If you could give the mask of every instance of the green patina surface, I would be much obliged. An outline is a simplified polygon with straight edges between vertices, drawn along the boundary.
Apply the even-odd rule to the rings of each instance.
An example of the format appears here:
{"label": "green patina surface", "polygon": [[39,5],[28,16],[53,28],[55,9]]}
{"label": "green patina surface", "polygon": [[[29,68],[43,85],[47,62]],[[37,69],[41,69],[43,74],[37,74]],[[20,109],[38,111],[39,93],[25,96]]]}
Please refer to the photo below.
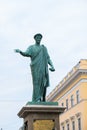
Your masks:
{"label": "green patina surface", "polygon": [[58,106],[58,102],[27,102],[26,106],[27,105],[53,105],[51,106],[55,105]]}
{"label": "green patina surface", "polygon": [[[51,104],[49,103],[42,103],[43,101],[46,102],[46,94],[47,88],[49,85],[49,72],[48,72],[49,70],[53,72],[54,70],[55,72],[55,69],[48,53],[47,49],[44,45],[40,45],[41,39],[42,39],[42,35],[41,34],[37,34],[34,36],[35,42],[35,44],[28,47],[26,51],[24,52],[18,49],[15,49],[16,54],[17,53],[21,53],[20,54],[25,57],[30,57],[31,59],[31,65],[30,63],[32,77],[33,85],[33,91],[32,98],[32,102],[37,102],[38,105],[38,101],[41,101],[41,104]],[[48,64],[51,67],[49,68],[48,69]]]}

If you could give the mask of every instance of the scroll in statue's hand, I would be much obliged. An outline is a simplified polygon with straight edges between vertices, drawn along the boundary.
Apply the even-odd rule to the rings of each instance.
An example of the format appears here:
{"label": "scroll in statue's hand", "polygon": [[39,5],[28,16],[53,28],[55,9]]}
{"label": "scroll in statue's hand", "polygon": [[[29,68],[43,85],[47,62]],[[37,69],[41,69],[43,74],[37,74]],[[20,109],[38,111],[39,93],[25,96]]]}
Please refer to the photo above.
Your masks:
{"label": "scroll in statue's hand", "polygon": [[49,68],[50,71],[55,71],[55,69],[53,68]]}

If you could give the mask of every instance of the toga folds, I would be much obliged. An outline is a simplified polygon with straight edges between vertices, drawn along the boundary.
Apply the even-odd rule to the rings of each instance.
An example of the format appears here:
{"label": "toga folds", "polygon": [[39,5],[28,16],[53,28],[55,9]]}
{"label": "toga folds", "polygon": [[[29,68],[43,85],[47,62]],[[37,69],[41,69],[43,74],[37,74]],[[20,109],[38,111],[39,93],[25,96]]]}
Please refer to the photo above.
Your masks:
{"label": "toga folds", "polygon": [[32,76],[33,84],[33,90],[32,101],[34,102],[38,101],[42,96],[43,98],[44,88],[44,87],[48,87],[49,85],[49,80],[48,65],[48,61],[50,57],[49,56],[47,50],[47,48],[43,45],[37,46],[39,45],[31,45],[26,51],[27,56],[30,56],[31,58],[31,64],[30,64]]}

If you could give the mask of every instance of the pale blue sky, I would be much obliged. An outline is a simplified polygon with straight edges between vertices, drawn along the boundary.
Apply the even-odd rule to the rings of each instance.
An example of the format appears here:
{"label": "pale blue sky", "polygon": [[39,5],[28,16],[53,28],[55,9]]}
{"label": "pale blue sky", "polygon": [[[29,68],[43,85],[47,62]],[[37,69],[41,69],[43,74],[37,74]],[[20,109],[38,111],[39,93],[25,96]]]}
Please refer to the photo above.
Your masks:
{"label": "pale blue sky", "polygon": [[54,64],[56,71],[53,73],[50,72],[50,86],[47,93],[53,90],[53,89],[73,67],[78,63],[80,59],[87,59],[87,1],[85,0],[42,0],[5,0],[1,0],[0,3],[0,43],[1,41],[0,48],[0,73],[1,71],[0,81],[0,128],[3,128],[3,130],[17,130],[22,125],[23,121],[17,115],[21,107],[25,105],[27,101],[31,101],[32,97],[32,81],[30,69],[30,58],[25,58],[15,53],[14,53],[13,49],[18,48],[24,50],[30,45],[34,43],[33,35],[37,33],[42,33],[43,37],[42,42],[48,49],[49,54]]}

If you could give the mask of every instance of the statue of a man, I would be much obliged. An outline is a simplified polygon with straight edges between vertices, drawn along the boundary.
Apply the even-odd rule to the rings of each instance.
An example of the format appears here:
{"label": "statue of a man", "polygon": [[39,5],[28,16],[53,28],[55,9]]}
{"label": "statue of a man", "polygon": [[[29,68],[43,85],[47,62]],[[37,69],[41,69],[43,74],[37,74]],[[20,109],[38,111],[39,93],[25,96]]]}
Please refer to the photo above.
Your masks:
{"label": "statue of a man", "polygon": [[32,102],[37,102],[41,101],[45,102],[46,101],[45,96],[46,98],[46,89],[49,85],[49,80],[48,65],[49,63],[50,67],[49,70],[51,71],[55,71],[54,67],[51,60],[50,61],[50,57],[48,53],[47,49],[44,45],[40,45],[41,39],[42,39],[42,35],[41,34],[37,34],[34,36],[35,42],[35,44],[28,47],[26,51],[24,52],[18,49],[15,49],[15,52],[19,53],[23,56],[30,57],[31,59],[31,64],[30,64],[32,76],[33,84],[33,91]]}

